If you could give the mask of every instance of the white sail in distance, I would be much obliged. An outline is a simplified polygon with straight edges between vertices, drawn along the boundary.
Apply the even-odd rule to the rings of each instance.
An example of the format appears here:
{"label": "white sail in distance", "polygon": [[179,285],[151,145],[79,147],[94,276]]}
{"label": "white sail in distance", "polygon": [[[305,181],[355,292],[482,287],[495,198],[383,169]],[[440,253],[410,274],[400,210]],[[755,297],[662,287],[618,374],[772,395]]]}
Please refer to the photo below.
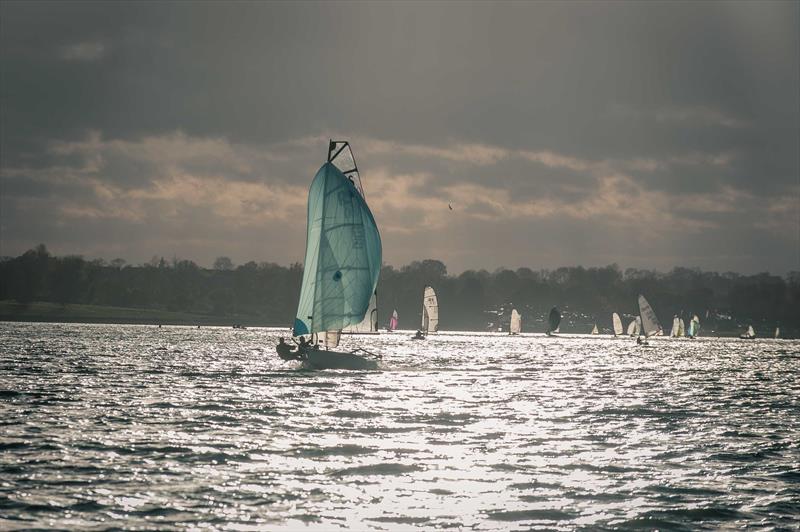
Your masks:
{"label": "white sail in distance", "polygon": [[520,334],[521,330],[521,316],[516,309],[513,309],[511,314],[510,325],[510,334]]}
{"label": "white sail in distance", "polygon": [[591,333],[592,335],[596,335],[600,333],[599,332],[596,324],[594,324]]}
{"label": "white sail in distance", "polygon": [[439,315],[438,300],[434,289],[430,286],[426,286],[424,290],[423,299],[422,333],[427,334],[438,331]]}
{"label": "white sail in distance", "polygon": [[627,334],[630,336],[635,336],[637,327],[636,319],[635,319],[630,322],[628,327],[627,330]]}
{"label": "white sail in distance", "polygon": [[641,333],[642,333],[647,337],[657,334],[661,329],[658,319],[652,308],[643,295],[639,295],[638,302],[642,327]]}
{"label": "white sail in distance", "polygon": [[673,319],[672,327],[670,333],[670,337],[677,337],[679,332],[679,319],[676,315]]}
{"label": "white sail in distance", "polygon": [[614,335],[617,336],[621,336],[624,331],[623,327],[622,322],[619,315],[615,311],[612,315],[612,320]]}
{"label": "white sail in distance", "polygon": [[685,336],[685,323],[684,321],[681,317],[679,320],[678,336],[681,337]]}

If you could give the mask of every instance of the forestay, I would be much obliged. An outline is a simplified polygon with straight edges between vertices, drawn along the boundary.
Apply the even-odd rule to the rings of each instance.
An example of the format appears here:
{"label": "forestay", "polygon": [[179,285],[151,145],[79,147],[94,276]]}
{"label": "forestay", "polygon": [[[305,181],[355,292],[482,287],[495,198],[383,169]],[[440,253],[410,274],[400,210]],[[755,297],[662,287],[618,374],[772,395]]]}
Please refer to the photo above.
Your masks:
{"label": "forestay", "polygon": [[382,257],[381,240],[375,221],[362,195],[357,189],[354,181],[346,176],[332,162],[327,162],[318,171],[311,185],[308,201],[307,240],[302,287],[293,332],[297,336],[328,331],[337,331],[362,321],[368,310],[370,299],[376,288]]}
{"label": "forestay", "polygon": [[652,308],[643,295],[639,295],[638,302],[642,326],[641,333],[648,337],[655,334],[662,329]]}
{"label": "forestay", "polygon": [[431,286],[426,286],[424,290],[423,302],[422,331],[426,334],[438,331],[439,316],[438,301],[435,291]]}

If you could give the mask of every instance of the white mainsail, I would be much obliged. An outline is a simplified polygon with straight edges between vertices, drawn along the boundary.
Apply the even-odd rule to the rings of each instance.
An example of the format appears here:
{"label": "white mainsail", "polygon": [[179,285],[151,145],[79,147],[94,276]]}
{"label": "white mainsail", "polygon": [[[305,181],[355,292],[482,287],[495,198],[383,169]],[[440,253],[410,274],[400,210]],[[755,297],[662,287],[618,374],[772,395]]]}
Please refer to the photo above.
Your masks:
{"label": "white mainsail", "polygon": [[679,320],[678,336],[681,337],[685,336],[685,323],[684,321],[681,317]]}
{"label": "white mainsail", "polygon": [[676,315],[673,319],[672,327],[670,333],[670,337],[675,337],[679,336],[679,329],[680,325],[679,323],[679,319]]}
{"label": "white mainsail", "polygon": [[623,327],[622,322],[619,315],[615,311],[612,315],[612,321],[614,333],[615,336],[619,336],[623,334],[624,330]]}
{"label": "white mainsail", "polygon": [[652,308],[643,295],[639,295],[638,302],[642,327],[641,332],[647,337],[657,334],[661,329],[658,319]]}
{"label": "white mainsail", "polygon": [[627,330],[627,334],[630,336],[636,336],[637,323],[636,319],[635,319],[630,322],[628,327]]}
{"label": "white mainsail", "polygon": [[434,289],[430,286],[426,286],[424,290],[423,301],[422,332],[425,334],[438,331],[439,315],[438,301]]}
{"label": "white mainsail", "polygon": [[521,330],[521,317],[517,310],[513,309],[511,314],[510,325],[510,334],[520,334]]}
{"label": "white mainsail", "polygon": [[780,328],[778,327],[776,327],[774,335],[774,338],[777,339],[780,337]]}
{"label": "white mainsail", "polygon": [[369,306],[363,320],[357,324],[351,325],[343,329],[341,333],[348,334],[378,334],[378,322],[377,299],[377,291],[374,291],[370,301]]}
{"label": "white mainsail", "polygon": [[591,332],[592,335],[596,335],[600,333],[599,332],[596,324],[595,323]]}

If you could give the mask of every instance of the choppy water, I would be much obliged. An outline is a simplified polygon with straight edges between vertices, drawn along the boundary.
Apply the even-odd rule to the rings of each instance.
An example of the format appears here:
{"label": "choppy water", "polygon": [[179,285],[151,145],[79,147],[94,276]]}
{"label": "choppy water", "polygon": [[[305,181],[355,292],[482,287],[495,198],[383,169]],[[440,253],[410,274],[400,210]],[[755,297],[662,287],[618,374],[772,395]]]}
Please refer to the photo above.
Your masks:
{"label": "choppy water", "polygon": [[800,519],[800,341],[680,340],[656,339],[647,350],[630,341],[605,338],[442,334],[425,342],[412,342],[405,333],[345,339],[384,353],[383,372],[312,372],[299,370],[273,355],[278,330],[0,323],[0,529],[60,527],[74,529],[103,528],[326,529],[536,529],[612,528],[711,529],[758,525],[768,528],[796,528]]}

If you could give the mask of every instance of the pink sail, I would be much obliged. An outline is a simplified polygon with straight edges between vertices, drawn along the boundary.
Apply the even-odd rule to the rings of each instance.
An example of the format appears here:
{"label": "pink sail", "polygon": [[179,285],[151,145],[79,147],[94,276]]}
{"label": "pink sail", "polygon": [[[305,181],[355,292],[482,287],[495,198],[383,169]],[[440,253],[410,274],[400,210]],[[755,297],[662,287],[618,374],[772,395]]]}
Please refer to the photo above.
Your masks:
{"label": "pink sail", "polygon": [[389,323],[388,330],[391,331],[396,330],[398,325],[398,315],[396,310],[394,310]]}

